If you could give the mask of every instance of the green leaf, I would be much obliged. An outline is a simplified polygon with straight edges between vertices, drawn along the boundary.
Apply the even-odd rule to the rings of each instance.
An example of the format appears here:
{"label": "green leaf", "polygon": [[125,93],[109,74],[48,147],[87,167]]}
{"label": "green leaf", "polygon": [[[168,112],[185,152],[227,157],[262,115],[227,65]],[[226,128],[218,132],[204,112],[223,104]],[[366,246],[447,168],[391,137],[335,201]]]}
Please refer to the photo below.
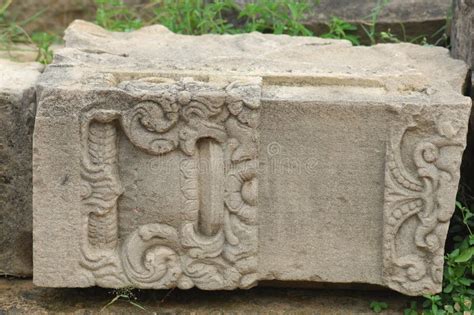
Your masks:
{"label": "green leaf", "polygon": [[474,235],[470,235],[469,238],[469,245],[474,245]]}
{"label": "green leaf", "polygon": [[388,308],[388,304],[384,302],[373,301],[370,303],[370,307],[375,313],[379,313],[383,310]]}
{"label": "green leaf", "polygon": [[470,286],[473,281],[473,280],[468,279],[463,277],[464,278],[460,278],[459,280],[459,284],[460,283],[466,286]]}
{"label": "green leaf", "polygon": [[445,305],[444,308],[447,312],[452,313],[454,313],[454,309],[452,305]]}
{"label": "green leaf", "polygon": [[448,294],[452,292],[454,287],[452,283],[451,283],[447,285],[443,290],[444,293]]}
{"label": "green leaf", "polygon": [[459,263],[466,262],[470,260],[474,254],[474,247],[471,247],[464,250],[456,257],[455,262]]}

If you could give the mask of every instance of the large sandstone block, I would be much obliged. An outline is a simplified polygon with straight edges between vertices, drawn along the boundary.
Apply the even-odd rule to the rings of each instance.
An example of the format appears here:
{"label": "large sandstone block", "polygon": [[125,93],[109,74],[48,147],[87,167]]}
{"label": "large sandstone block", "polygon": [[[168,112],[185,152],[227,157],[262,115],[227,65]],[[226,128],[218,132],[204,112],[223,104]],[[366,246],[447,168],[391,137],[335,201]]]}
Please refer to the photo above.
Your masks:
{"label": "large sandstone block", "polygon": [[15,63],[0,59],[0,187],[0,275],[32,276],[32,185],[31,181],[32,173],[32,139],[36,104],[35,85],[42,67],[36,63]]}
{"label": "large sandstone block", "polygon": [[115,34],[78,20],[66,31],[66,48],[57,53],[54,63],[45,71],[38,86],[39,104],[34,137],[34,281],[38,286],[67,287],[118,287],[227,289],[251,287],[265,280],[379,284],[412,295],[438,292],[441,288],[444,243],[455,199],[471,101],[460,93],[468,70],[463,62],[449,58],[447,49],[406,44],[351,47],[347,42],[260,34],[187,36],[177,35],[157,25],[133,33]]}

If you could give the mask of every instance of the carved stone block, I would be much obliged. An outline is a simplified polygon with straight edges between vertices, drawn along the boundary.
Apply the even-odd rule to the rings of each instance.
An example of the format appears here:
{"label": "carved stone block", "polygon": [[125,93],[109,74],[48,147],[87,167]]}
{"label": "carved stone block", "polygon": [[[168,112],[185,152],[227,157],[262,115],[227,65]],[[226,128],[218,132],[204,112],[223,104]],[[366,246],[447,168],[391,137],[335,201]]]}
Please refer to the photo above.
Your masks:
{"label": "carved stone block", "polygon": [[157,25],[130,34],[112,34],[85,22],[76,22],[67,30],[66,45],[42,76],[38,89],[40,94],[34,145],[34,282],[41,286],[70,287],[100,286],[109,287],[229,289],[250,287],[269,280],[350,283],[356,282],[384,285],[407,294],[416,295],[440,291],[444,243],[457,189],[460,161],[464,146],[471,101],[460,93],[468,67],[460,61],[450,59],[446,49],[411,45],[381,45],[373,47],[352,47],[345,41],[253,34],[233,36],[208,35],[199,37],[176,35]]}
{"label": "carved stone block", "polygon": [[32,186],[31,182],[32,174],[31,164],[32,160],[32,142],[36,99],[34,86],[42,68],[38,63],[16,63],[4,60],[0,60],[1,73],[0,78],[0,275],[31,276],[32,272]]}

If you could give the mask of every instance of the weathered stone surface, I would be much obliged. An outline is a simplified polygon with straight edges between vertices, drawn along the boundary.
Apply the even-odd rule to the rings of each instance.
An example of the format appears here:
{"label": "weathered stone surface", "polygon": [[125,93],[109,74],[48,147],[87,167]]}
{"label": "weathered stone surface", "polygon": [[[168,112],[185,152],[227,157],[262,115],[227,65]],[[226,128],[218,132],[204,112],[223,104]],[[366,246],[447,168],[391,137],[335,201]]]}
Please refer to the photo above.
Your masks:
{"label": "weathered stone surface", "polygon": [[36,102],[34,86],[42,68],[38,63],[15,63],[0,59],[0,67],[1,71],[0,80],[0,275],[30,276],[32,272],[32,189],[31,179],[32,173],[31,167],[32,161],[32,139]]}
{"label": "weathered stone surface", "polygon": [[66,48],[58,52],[52,66],[42,75],[38,89],[40,96],[35,130],[34,167],[34,281],[38,286],[81,287],[85,286],[160,288],[171,287],[213,289],[248,288],[264,280],[381,284],[412,296],[441,290],[444,242],[454,203],[471,102],[460,93],[468,70],[463,62],[449,58],[447,49],[406,44],[352,47],[345,41],[253,34],[230,36],[207,35],[198,37],[175,35],[159,25],[126,34],[109,33],[89,23],[77,21],[66,32]]}
{"label": "weathered stone surface", "polygon": [[452,50],[451,50],[453,57],[465,60],[472,68],[474,65],[474,1],[470,0],[453,0],[453,16],[451,40],[452,46]]}

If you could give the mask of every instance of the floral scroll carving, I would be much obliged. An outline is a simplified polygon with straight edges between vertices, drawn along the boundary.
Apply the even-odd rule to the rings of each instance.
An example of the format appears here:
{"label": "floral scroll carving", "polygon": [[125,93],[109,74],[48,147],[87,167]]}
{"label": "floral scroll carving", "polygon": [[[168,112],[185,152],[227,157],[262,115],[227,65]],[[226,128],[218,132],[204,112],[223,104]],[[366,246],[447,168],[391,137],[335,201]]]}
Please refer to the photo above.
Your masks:
{"label": "floral scroll carving", "polygon": [[454,210],[454,196],[448,192],[456,190],[459,178],[459,166],[464,145],[465,127],[456,120],[455,115],[446,114],[433,117],[427,114],[419,115],[402,113],[402,125],[392,128],[391,138],[387,150],[385,176],[384,235],[384,268],[383,277],[388,286],[400,292],[411,295],[425,294],[427,292],[438,292],[441,286],[443,267],[444,244],[450,219]]}
{"label": "floral scroll carving", "polygon": [[[123,82],[118,86],[127,104],[110,109],[104,104],[95,104],[84,111],[81,118],[83,202],[82,268],[91,283],[107,287],[133,286],[143,288],[198,287],[204,289],[220,289],[247,288],[256,284],[257,250],[257,165],[258,135],[256,129],[259,119],[260,86],[258,81],[237,81],[230,83],[207,83],[186,79],[180,81],[166,80],[160,83],[147,79]],[[118,200],[124,191],[120,180],[118,136],[119,128],[133,145],[147,154],[159,157],[178,149],[185,155],[176,174],[180,179],[181,191],[185,202],[180,214],[180,224],[150,223],[142,225],[127,235],[124,240],[119,239]],[[204,160],[211,166],[205,172],[200,169]]]}

